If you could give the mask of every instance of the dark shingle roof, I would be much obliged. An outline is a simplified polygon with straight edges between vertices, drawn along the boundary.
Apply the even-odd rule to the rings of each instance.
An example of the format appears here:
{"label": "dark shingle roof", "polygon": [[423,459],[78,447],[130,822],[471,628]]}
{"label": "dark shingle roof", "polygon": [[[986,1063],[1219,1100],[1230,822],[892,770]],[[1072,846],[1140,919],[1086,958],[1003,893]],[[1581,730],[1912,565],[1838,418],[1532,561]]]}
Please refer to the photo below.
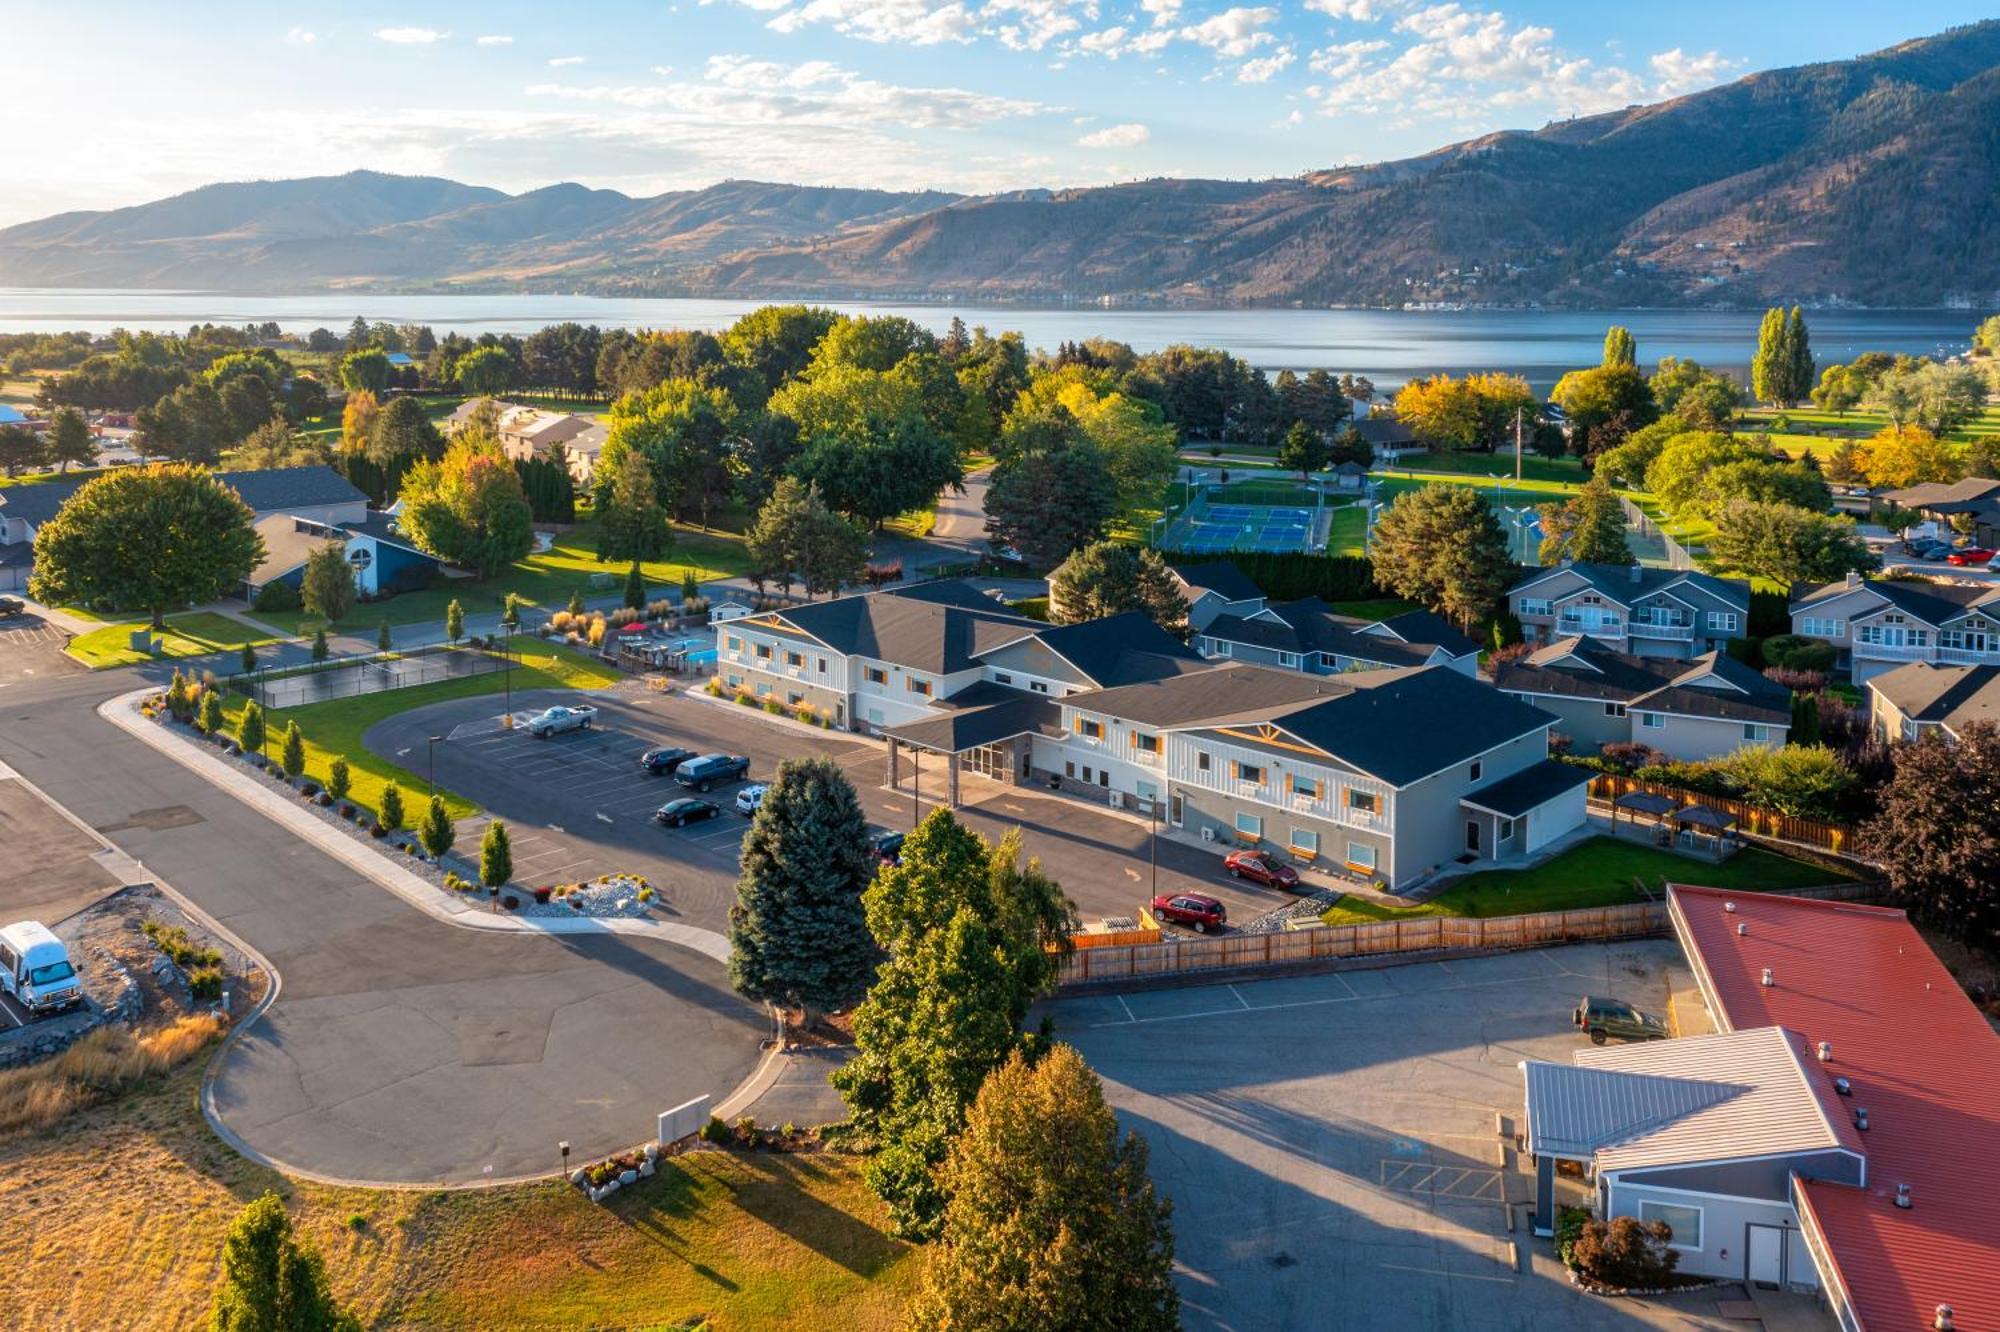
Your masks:
{"label": "dark shingle roof", "polygon": [[1936,666],[1926,663],[1912,663],[1870,678],[1868,686],[1913,721],[1942,724],[1957,732],[1978,721],[2000,723],[2000,666]]}
{"label": "dark shingle roof", "polygon": [[1316,596],[1276,605],[1255,616],[1222,615],[1199,632],[1205,637],[1274,650],[1302,653],[1325,653],[1381,663],[1385,667],[1425,665],[1435,648],[1442,647],[1452,657],[1478,651],[1478,645],[1429,611],[1413,611],[1378,624],[1389,633],[1367,632],[1378,623],[1338,613]]}
{"label": "dark shingle roof", "polygon": [[1198,564],[1185,564],[1170,566],[1171,571],[1194,592],[1210,591],[1231,602],[1258,600],[1265,594],[1231,562],[1215,561]]}
{"label": "dark shingle roof", "polygon": [[1507,818],[1521,817],[1544,803],[1580,786],[1587,785],[1596,775],[1592,770],[1552,759],[1545,759],[1509,776],[1475,790],[1462,798],[1462,802]]}
{"label": "dark shingle roof", "polygon": [[[1789,724],[1791,692],[1723,652],[1711,652],[1689,660],[1635,656],[1614,652],[1588,636],[1556,642],[1515,661],[1499,663],[1494,669],[1494,687],[1507,692],[1619,702],[1635,708],[1729,721]],[[1713,676],[1732,688],[1707,687],[1693,682]]]}
{"label": "dark shingle roof", "polygon": [[1744,580],[1722,578],[1692,570],[1684,571],[1648,566],[1574,562],[1538,572],[1509,590],[1511,595],[1558,572],[1567,571],[1579,576],[1601,593],[1625,605],[1650,594],[1686,587],[1705,594],[1747,615],[1751,586]]}
{"label": "dark shingle roof", "polygon": [[1234,663],[1137,684],[1074,694],[1063,702],[1087,711],[1104,713],[1144,725],[1166,727],[1190,725],[1259,708],[1279,708],[1302,700],[1351,692],[1347,677],[1320,676]]}
{"label": "dark shingle roof", "polygon": [[[337,504],[366,503],[366,496],[330,466],[313,465],[301,467],[253,471],[216,472],[216,479],[234,488],[248,506],[262,515],[294,509]],[[28,486],[8,487],[0,493],[0,503],[9,517],[22,518],[36,527],[50,520],[69,497],[92,476],[77,476]]]}
{"label": "dark shingle roof", "polygon": [[1554,716],[1441,665],[1422,669],[1355,673],[1335,678],[1354,686],[1344,695],[1297,704],[1271,713],[1269,720],[1346,763],[1397,786],[1407,785],[1513,740],[1541,731],[1555,722]]}
{"label": "dark shingle roof", "polygon": [[1975,607],[2000,602],[2000,590],[1993,587],[1943,583],[1911,578],[1866,579],[1856,588],[1843,581],[1815,588],[1790,607],[1795,612],[1821,600],[1861,590],[1878,595],[1897,609],[1933,625],[1941,624]]}
{"label": "dark shingle roof", "polygon": [[1881,498],[1905,508],[1919,509],[1971,511],[2000,492],[2000,480],[1981,477],[1967,477],[1951,483],[1930,482],[1884,492]]}
{"label": "dark shingle roof", "polygon": [[1417,609],[1381,621],[1382,626],[1408,642],[1442,647],[1454,657],[1479,652],[1480,644],[1454,627],[1441,616],[1432,611]]}
{"label": "dark shingle roof", "polygon": [[884,729],[882,734],[939,752],[957,753],[1029,732],[1060,734],[1061,706],[1048,698],[1000,688],[1011,697],[987,704]]}
{"label": "dark shingle roof", "polygon": [[1036,635],[1045,645],[1076,667],[1100,687],[1112,687],[1180,674],[1205,667],[1204,659],[1139,611],[1134,610],[1095,620],[1043,629]]}

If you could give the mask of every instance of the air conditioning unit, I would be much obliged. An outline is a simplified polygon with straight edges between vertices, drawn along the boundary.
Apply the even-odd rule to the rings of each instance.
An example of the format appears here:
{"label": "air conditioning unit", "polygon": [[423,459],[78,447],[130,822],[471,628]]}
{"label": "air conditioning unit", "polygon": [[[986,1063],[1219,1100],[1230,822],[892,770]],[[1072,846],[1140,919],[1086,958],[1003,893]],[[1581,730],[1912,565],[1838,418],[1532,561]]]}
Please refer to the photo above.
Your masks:
{"label": "air conditioning unit", "polygon": [[1215,831],[1213,827],[1205,826],[1200,831],[1201,841],[1211,843],[1215,841]]}
{"label": "air conditioning unit", "polygon": [[1123,805],[1123,798],[1121,793],[1113,791],[1108,793],[1107,798],[1107,802],[1110,807],[1114,809],[1122,809]]}

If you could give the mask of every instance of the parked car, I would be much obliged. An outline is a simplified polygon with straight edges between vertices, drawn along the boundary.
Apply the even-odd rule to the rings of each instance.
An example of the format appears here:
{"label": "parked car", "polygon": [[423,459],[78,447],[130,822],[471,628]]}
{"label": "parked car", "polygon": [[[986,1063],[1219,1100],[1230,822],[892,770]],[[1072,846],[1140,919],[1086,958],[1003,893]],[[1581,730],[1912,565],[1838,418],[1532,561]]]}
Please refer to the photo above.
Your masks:
{"label": "parked car", "polygon": [[25,603],[19,599],[9,596],[0,596],[0,619],[22,616],[25,612]]}
{"label": "parked car", "polygon": [[649,773],[655,776],[672,775],[682,763],[697,756],[695,750],[679,747],[651,748],[642,754],[639,763]]}
{"label": "parked car", "polygon": [[1993,559],[1996,552],[1992,549],[1974,546],[1954,550],[1947,558],[1948,563],[1955,566],[1978,566],[1987,564]]}
{"label": "parked car", "polygon": [[557,706],[551,707],[531,718],[525,726],[529,734],[538,739],[545,739],[557,734],[574,730],[588,729],[596,721],[597,708],[585,705],[574,707]]}
{"label": "parked car", "polygon": [[1932,540],[1922,540],[1911,544],[1910,549],[1914,557],[1927,562],[1934,562],[1944,560],[1952,553],[1953,547],[1944,542]]}
{"label": "parked car", "polygon": [[1231,852],[1225,859],[1225,867],[1231,877],[1288,890],[1297,888],[1301,878],[1293,867],[1279,863],[1264,851],[1247,849]]}
{"label": "parked car", "polygon": [[674,780],[682,786],[705,793],[717,785],[739,780],[747,774],[751,763],[747,756],[733,756],[718,753],[704,755],[682,762],[673,773]]}
{"label": "parked car", "polygon": [[0,987],[31,1011],[38,1013],[61,1011],[82,1002],[82,985],[64,942],[38,921],[20,921],[0,929]]}
{"label": "parked car", "polygon": [[1225,927],[1227,914],[1225,905],[1216,898],[1203,894],[1160,894],[1152,900],[1152,912],[1157,918],[1170,923],[1187,926],[1200,933]]}
{"label": "parked car", "polygon": [[682,827],[692,822],[698,822],[713,818],[721,813],[720,806],[711,801],[692,797],[683,797],[667,802],[654,815],[655,821],[670,827]]}
{"label": "parked car", "polygon": [[1587,1033],[1593,1044],[1602,1045],[1611,1037],[1626,1040],[1651,1040],[1668,1038],[1670,1033],[1663,1019],[1656,1015],[1639,1010],[1626,1002],[1587,995],[1572,1013],[1573,1026]]}
{"label": "parked car", "polygon": [[887,864],[899,864],[901,850],[907,835],[900,831],[889,830],[876,833],[870,839],[872,848],[880,860]]}
{"label": "parked car", "polygon": [[746,817],[754,816],[768,791],[768,787],[763,784],[753,784],[738,791],[734,802],[736,811]]}

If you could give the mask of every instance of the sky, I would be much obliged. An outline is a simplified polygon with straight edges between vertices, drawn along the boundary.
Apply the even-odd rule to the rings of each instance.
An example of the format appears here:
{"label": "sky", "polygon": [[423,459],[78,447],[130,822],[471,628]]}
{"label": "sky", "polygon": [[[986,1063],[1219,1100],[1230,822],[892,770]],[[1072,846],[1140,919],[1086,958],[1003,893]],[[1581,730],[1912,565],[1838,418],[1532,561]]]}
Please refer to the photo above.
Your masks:
{"label": "sky", "polygon": [[7,0],[0,8],[0,125],[6,126],[8,177],[0,192],[0,225],[70,209],[121,207],[217,181],[332,174],[358,168],[441,176],[516,192],[568,179],[641,196],[733,179],[972,192],[1169,177],[1261,178],[1414,155],[1466,137],[1677,96],[1763,69],[1851,56],[1988,16],[1991,1],[1697,0],[1642,4],[1579,0],[1271,0],[711,0],[288,6],[191,0]]}

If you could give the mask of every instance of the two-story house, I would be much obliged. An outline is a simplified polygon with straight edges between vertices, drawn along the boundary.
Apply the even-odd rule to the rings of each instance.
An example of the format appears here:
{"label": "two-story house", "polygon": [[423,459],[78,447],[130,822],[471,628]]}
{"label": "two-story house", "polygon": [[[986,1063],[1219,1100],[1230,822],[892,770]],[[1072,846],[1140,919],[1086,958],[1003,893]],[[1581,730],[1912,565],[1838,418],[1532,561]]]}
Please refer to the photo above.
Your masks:
{"label": "two-story house", "polygon": [[1526,641],[1542,645],[1563,637],[1590,636],[1613,650],[1644,656],[1688,658],[1726,647],[1729,639],[1747,633],[1750,591],[1748,582],[1701,573],[1649,567],[1566,562],[1529,577],[1508,591],[1509,607],[1520,621]]}
{"label": "two-story house", "polygon": [[1789,740],[1791,692],[1723,652],[1707,652],[1691,661],[1614,652],[1590,637],[1560,639],[1519,659],[1498,664],[1493,670],[1494,687],[1557,716],[1556,732],[1569,738],[1578,754],[1593,754],[1609,743],[1640,742],[1677,760],[1696,761],[1719,756],[1748,745],[1777,749]]}
{"label": "two-story house", "polygon": [[2000,664],[2000,587],[1951,584],[1911,578],[1867,579],[1852,573],[1844,581],[1815,588],[1790,604],[1793,633],[1825,640],[1837,648],[1837,663],[1858,685],[1909,662],[1955,665]]}
{"label": "two-story house", "polygon": [[1232,563],[1224,560],[1168,567],[1169,571],[1189,606],[1188,622],[1191,628],[1198,631],[1220,615],[1248,616],[1264,608],[1267,600],[1260,589]]}
{"label": "two-story house", "polygon": [[1480,645],[1431,611],[1415,610],[1377,622],[1341,614],[1316,596],[1265,607],[1249,615],[1222,614],[1209,621],[1197,634],[1194,645],[1204,656],[1324,674],[1442,664],[1469,676],[1476,674]]}

